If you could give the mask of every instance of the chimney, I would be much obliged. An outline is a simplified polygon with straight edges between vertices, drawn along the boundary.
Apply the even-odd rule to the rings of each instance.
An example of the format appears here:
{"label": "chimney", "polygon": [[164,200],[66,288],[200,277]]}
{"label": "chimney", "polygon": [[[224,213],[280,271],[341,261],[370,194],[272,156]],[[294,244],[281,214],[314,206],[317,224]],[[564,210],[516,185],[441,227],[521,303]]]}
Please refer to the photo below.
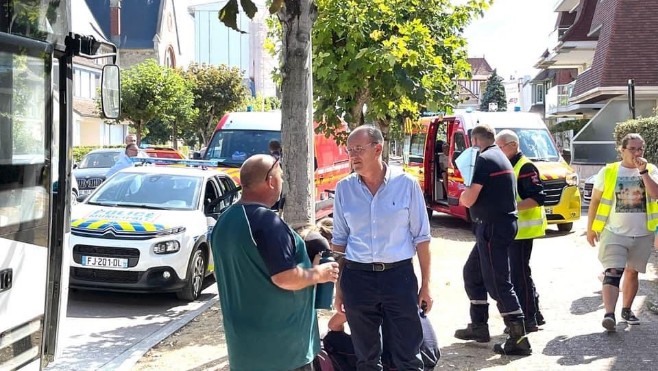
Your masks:
{"label": "chimney", "polygon": [[110,0],[110,38],[113,43],[118,47],[120,47],[121,29],[121,0]]}

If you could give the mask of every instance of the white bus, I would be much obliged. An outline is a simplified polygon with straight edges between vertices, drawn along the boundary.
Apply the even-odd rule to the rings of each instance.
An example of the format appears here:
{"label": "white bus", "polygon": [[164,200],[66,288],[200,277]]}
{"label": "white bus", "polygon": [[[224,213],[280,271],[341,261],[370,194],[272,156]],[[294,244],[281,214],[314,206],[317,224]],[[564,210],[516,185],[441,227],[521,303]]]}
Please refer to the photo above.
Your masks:
{"label": "white bus", "polygon": [[[55,358],[59,323],[66,315],[68,265],[64,261],[69,222],[71,195],[70,173],[71,169],[72,95],[71,91],[73,58],[110,58],[113,64],[117,51],[113,45],[70,32],[70,0],[0,0],[0,370],[39,370]],[[105,65],[102,83],[102,109],[108,118],[117,118],[119,110],[119,71],[116,65]]]}

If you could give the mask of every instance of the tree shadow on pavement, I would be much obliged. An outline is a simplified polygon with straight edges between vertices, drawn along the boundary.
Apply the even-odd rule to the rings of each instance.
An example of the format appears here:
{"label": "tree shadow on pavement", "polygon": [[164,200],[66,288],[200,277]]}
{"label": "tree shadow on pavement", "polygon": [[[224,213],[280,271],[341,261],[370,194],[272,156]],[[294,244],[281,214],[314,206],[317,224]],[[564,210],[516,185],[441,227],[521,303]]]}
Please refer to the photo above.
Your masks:
{"label": "tree shadow on pavement", "polygon": [[600,360],[612,359],[612,370],[626,370],[653,369],[658,359],[658,354],[655,350],[656,342],[650,339],[655,338],[655,326],[628,326],[624,323],[618,323],[617,332],[613,333],[600,332],[569,337],[565,335],[558,336],[547,343],[543,351],[544,356],[561,357],[556,361],[558,365],[563,366],[587,365]]}
{"label": "tree shadow on pavement", "polygon": [[471,223],[456,217],[441,213],[437,213],[435,212],[432,218],[430,218],[431,235],[435,238],[440,238],[453,241],[466,242],[475,242],[475,237],[473,234],[471,227]]}
{"label": "tree shadow on pavement", "polygon": [[492,340],[488,343],[466,342],[458,342],[445,346],[441,347],[441,357],[438,364],[434,370],[451,369],[464,370],[468,371],[506,365],[525,357],[511,356],[501,356],[494,353],[492,349],[495,343],[504,341],[505,336],[492,336]]}
{"label": "tree shadow on pavement", "polygon": [[597,291],[594,296],[586,296],[575,300],[571,303],[570,312],[575,315],[583,315],[594,312],[602,308],[602,299],[601,292]]}

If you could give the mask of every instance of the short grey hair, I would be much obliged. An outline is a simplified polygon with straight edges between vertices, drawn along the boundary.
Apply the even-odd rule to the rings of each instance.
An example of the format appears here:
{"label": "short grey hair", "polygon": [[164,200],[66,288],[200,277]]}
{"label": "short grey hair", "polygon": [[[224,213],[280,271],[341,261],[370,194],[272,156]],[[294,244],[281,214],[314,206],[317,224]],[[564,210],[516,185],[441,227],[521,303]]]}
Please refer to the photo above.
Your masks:
{"label": "short grey hair", "polygon": [[359,133],[365,131],[370,139],[373,143],[382,144],[384,143],[384,139],[381,130],[371,125],[362,125],[353,130],[349,135],[350,137]]}
{"label": "short grey hair", "polygon": [[501,140],[505,142],[506,143],[514,142],[518,144],[520,143],[518,135],[513,131],[508,129],[504,129],[499,132],[496,136],[496,141]]}

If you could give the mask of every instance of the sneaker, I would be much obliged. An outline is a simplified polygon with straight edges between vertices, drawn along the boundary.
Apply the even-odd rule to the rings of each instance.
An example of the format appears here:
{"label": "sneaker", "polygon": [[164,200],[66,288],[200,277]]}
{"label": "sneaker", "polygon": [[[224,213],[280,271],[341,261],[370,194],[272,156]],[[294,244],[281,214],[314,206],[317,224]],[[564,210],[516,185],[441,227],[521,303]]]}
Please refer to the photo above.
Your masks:
{"label": "sneaker", "polygon": [[628,325],[639,325],[640,321],[629,308],[623,308],[622,311],[621,315],[622,319],[626,321]]}
{"label": "sneaker", "polygon": [[604,316],[604,317],[602,321],[602,326],[609,332],[616,332],[616,321],[614,313],[609,313]]}

